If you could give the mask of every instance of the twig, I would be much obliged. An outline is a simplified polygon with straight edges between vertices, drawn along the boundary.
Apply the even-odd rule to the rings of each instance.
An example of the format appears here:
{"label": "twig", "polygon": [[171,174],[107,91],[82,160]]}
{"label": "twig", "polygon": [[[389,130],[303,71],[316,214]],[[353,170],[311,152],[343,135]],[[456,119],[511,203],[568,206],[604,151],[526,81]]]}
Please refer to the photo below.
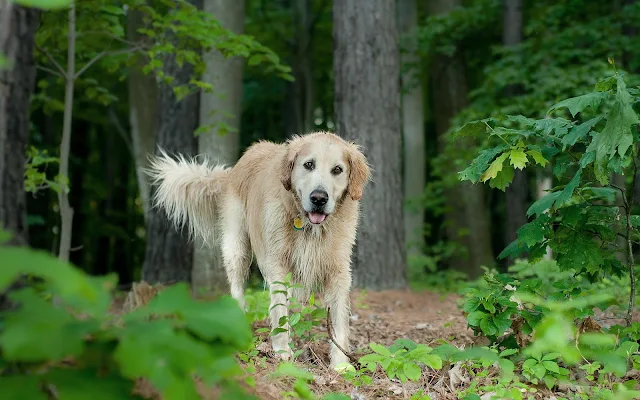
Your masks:
{"label": "twig", "polygon": [[358,360],[352,355],[345,350],[340,344],[338,344],[334,337],[333,333],[333,329],[331,321],[330,307],[328,307],[327,310],[327,325],[328,335],[333,344],[346,356],[347,356],[352,363],[359,364]]}
{"label": "twig", "polygon": [[56,71],[53,69],[39,65],[36,65],[36,69],[44,71],[56,76],[63,78],[65,78],[57,71]]}
{"label": "twig", "polygon": [[74,79],[76,79],[80,76],[91,66],[105,56],[113,56],[122,54],[131,53],[138,51],[142,47],[134,47],[111,52],[103,51],[97,55],[89,61],[74,75]]}
{"label": "twig", "polygon": [[55,66],[58,71],[60,75],[66,79],[66,75],[65,71],[59,63],[44,49],[40,47],[39,47],[36,43],[35,48],[39,51]]}
{"label": "twig", "polygon": [[109,114],[109,118],[114,126],[116,130],[120,135],[125,143],[129,152],[133,157],[133,150],[131,142],[128,135],[126,131],[122,125],[116,113],[112,107],[110,107],[108,112]]}
{"label": "twig", "polygon": [[73,78],[74,80],[76,79],[84,73],[89,67],[100,59],[105,55],[108,53],[105,51],[103,51],[97,55],[85,64],[80,70],[76,72]]}
{"label": "twig", "polygon": [[631,190],[628,201],[623,191],[623,200],[625,207],[627,227],[626,226],[627,246],[627,262],[629,267],[630,283],[631,288],[630,293],[628,311],[625,320],[627,326],[631,326],[632,320],[632,314],[635,307],[636,284],[635,279],[635,263],[632,246],[631,231],[633,228],[631,221],[631,208],[634,203],[634,195],[636,182],[638,171],[638,166],[636,158],[638,154],[633,154],[635,147],[632,149],[633,167],[634,169]]}

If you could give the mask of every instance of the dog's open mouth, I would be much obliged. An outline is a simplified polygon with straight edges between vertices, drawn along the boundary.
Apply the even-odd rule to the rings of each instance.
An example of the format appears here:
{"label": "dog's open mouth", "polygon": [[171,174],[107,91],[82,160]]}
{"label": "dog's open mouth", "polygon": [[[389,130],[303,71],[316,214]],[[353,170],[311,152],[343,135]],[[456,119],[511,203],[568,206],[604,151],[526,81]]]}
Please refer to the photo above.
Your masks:
{"label": "dog's open mouth", "polygon": [[307,213],[308,220],[313,224],[320,224],[326,219],[327,215],[323,213],[315,212],[311,212]]}

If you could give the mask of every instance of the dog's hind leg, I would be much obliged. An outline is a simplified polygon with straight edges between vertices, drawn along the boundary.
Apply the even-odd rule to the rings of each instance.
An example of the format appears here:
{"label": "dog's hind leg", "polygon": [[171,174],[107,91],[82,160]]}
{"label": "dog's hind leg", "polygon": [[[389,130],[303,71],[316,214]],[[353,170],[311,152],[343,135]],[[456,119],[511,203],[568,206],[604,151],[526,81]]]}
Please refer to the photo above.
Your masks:
{"label": "dog's hind leg", "polygon": [[252,253],[249,236],[247,230],[246,221],[240,200],[234,197],[228,196],[222,206],[222,239],[221,248],[224,266],[229,284],[232,297],[237,300],[243,310],[245,309],[244,288],[244,284],[248,276],[252,259],[251,255]]}

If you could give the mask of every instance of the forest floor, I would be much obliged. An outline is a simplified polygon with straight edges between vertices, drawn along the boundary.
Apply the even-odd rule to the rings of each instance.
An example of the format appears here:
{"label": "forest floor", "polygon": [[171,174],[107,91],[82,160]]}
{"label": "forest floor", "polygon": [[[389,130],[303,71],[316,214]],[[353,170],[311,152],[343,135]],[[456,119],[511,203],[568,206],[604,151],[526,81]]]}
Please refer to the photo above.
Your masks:
{"label": "forest floor", "polygon": [[[487,345],[489,340],[481,336],[474,336],[457,304],[461,297],[454,294],[440,294],[427,291],[393,291],[371,292],[353,290],[351,297],[352,310],[350,332],[351,349],[357,358],[371,351],[367,347],[372,342],[388,346],[398,339],[406,338],[435,348],[445,341],[460,348]],[[295,350],[305,349],[295,362],[298,367],[312,373],[314,380],[308,385],[318,397],[330,392],[347,394],[354,400],[391,399],[409,399],[421,390],[433,400],[458,400],[458,393],[474,381],[480,386],[487,383],[499,373],[494,367],[486,378],[473,378],[461,368],[448,366],[438,371],[425,369],[419,382],[410,382],[403,384],[398,380],[391,380],[378,370],[373,376],[373,383],[358,388],[328,366],[330,346],[325,322],[314,332],[324,334],[321,339],[308,343],[297,342]],[[251,374],[256,384],[246,390],[262,400],[279,400],[284,398],[283,394],[292,390],[293,379],[274,376],[280,361],[272,351],[267,333],[260,333],[257,347],[258,356],[253,358],[256,371]],[[130,292],[128,297],[135,298],[133,308],[121,297],[113,306],[113,312],[119,314],[146,303],[159,291],[147,285],[141,289]],[[158,400],[162,399],[149,384],[140,379],[134,391],[143,398]],[[535,399],[555,399],[562,396],[562,391],[574,390],[566,387],[555,394],[539,384]],[[204,400],[222,399],[217,391],[200,385],[199,390]],[[608,319],[610,323],[622,323],[622,320],[612,320],[609,312],[597,311],[595,317],[603,326]],[[268,327],[268,320],[254,323],[254,329]],[[633,379],[640,379],[640,372],[636,371]],[[638,320],[640,316],[636,313],[633,320]],[[480,397],[488,399],[491,393]]]}
{"label": "forest floor", "polygon": [[[453,294],[443,295],[431,292],[395,291],[371,292],[353,290],[351,296],[352,306],[350,334],[351,345],[357,356],[367,351],[369,343],[374,342],[387,346],[393,343],[396,339],[407,338],[419,343],[435,347],[443,340],[460,347],[478,343],[456,303],[459,297]],[[318,328],[325,338],[316,342],[304,344],[305,352],[296,359],[296,365],[314,374],[314,380],[309,386],[320,397],[323,393],[338,392],[350,395],[352,399],[407,399],[420,389],[438,400],[458,399],[453,388],[449,384],[450,380],[444,371],[423,372],[422,382],[403,384],[389,379],[381,373],[374,374],[373,384],[357,388],[328,366],[330,345],[326,335],[326,324]],[[283,392],[291,390],[292,380],[273,377],[279,361],[271,351],[268,337],[264,333],[258,346],[260,360],[256,363],[255,388],[250,390],[262,400],[283,399]],[[141,381],[136,390],[142,397],[159,399],[154,390]],[[217,394],[207,390],[201,390],[204,399],[218,399]],[[255,323],[255,328],[268,327],[268,320]],[[150,299],[143,299],[143,304]]]}
{"label": "forest floor", "polygon": [[[366,292],[353,291],[351,297],[352,310],[350,336],[351,346],[356,354],[363,350],[368,353],[368,344],[374,342],[387,346],[391,345],[396,339],[407,338],[417,343],[424,344],[434,347],[440,344],[443,339],[459,347],[468,346],[477,342],[456,303],[459,297],[453,294],[443,295],[425,291],[415,292],[407,291]],[[433,399],[443,400],[456,399],[455,389],[448,387],[449,379],[440,379],[444,373],[435,371],[423,373],[421,382],[401,384],[399,380],[390,380],[382,373],[374,374],[374,380],[372,384],[357,389],[340,375],[328,367],[330,346],[327,340],[311,345],[298,364],[314,375],[314,381],[309,385],[318,396],[330,392],[338,392],[350,395],[354,400],[375,399],[407,399],[421,389]],[[282,400],[282,392],[291,387],[290,383],[275,380],[269,376],[277,366],[277,361],[270,360],[262,370],[258,368],[256,379],[256,393],[261,400]],[[266,336],[263,343],[268,343]],[[327,331],[324,325],[321,330]]]}

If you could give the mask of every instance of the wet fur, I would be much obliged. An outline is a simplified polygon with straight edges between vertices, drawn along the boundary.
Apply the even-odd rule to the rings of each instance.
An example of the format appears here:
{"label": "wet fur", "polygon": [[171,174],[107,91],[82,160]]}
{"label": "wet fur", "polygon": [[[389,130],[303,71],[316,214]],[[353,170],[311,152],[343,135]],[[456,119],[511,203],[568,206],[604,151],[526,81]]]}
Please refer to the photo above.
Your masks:
{"label": "wet fur", "polygon": [[[221,236],[219,240],[232,296],[244,307],[243,287],[254,255],[271,292],[271,306],[287,302],[284,294],[273,292],[283,289],[272,283],[284,280],[287,273],[292,272],[293,281],[305,287],[306,291],[292,294],[302,301],[313,287],[323,289],[325,304],[331,308],[332,323],[338,343],[345,349],[349,349],[349,293],[351,285],[350,257],[356,236],[359,213],[359,202],[371,173],[366,159],[357,146],[327,132],[317,132],[293,138],[283,145],[264,141],[251,145],[232,169],[180,158],[174,160],[163,152],[153,159],[148,172],[157,187],[154,198],[155,205],[165,210],[168,217],[178,228],[188,224],[191,236],[200,236],[209,246],[219,241],[212,237],[214,224],[221,224]],[[346,167],[345,178],[336,177],[336,182],[321,182],[328,187],[335,203],[334,210],[321,225],[306,224],[302,231],[293,230],[293,220],[304,213],[298,188],[306,186],[304,172],[294,173],[294,168],[301,168],[299,158],[303,155],[342,160]],[[286,359],[291,357],[288,332],[272,336],[272,347]],[[279,319],[289,313],[285,306],[270,308],[271,326],[277,328]],[[336,346],[332,344],[331,361],[332,366],[348,360]]]}

